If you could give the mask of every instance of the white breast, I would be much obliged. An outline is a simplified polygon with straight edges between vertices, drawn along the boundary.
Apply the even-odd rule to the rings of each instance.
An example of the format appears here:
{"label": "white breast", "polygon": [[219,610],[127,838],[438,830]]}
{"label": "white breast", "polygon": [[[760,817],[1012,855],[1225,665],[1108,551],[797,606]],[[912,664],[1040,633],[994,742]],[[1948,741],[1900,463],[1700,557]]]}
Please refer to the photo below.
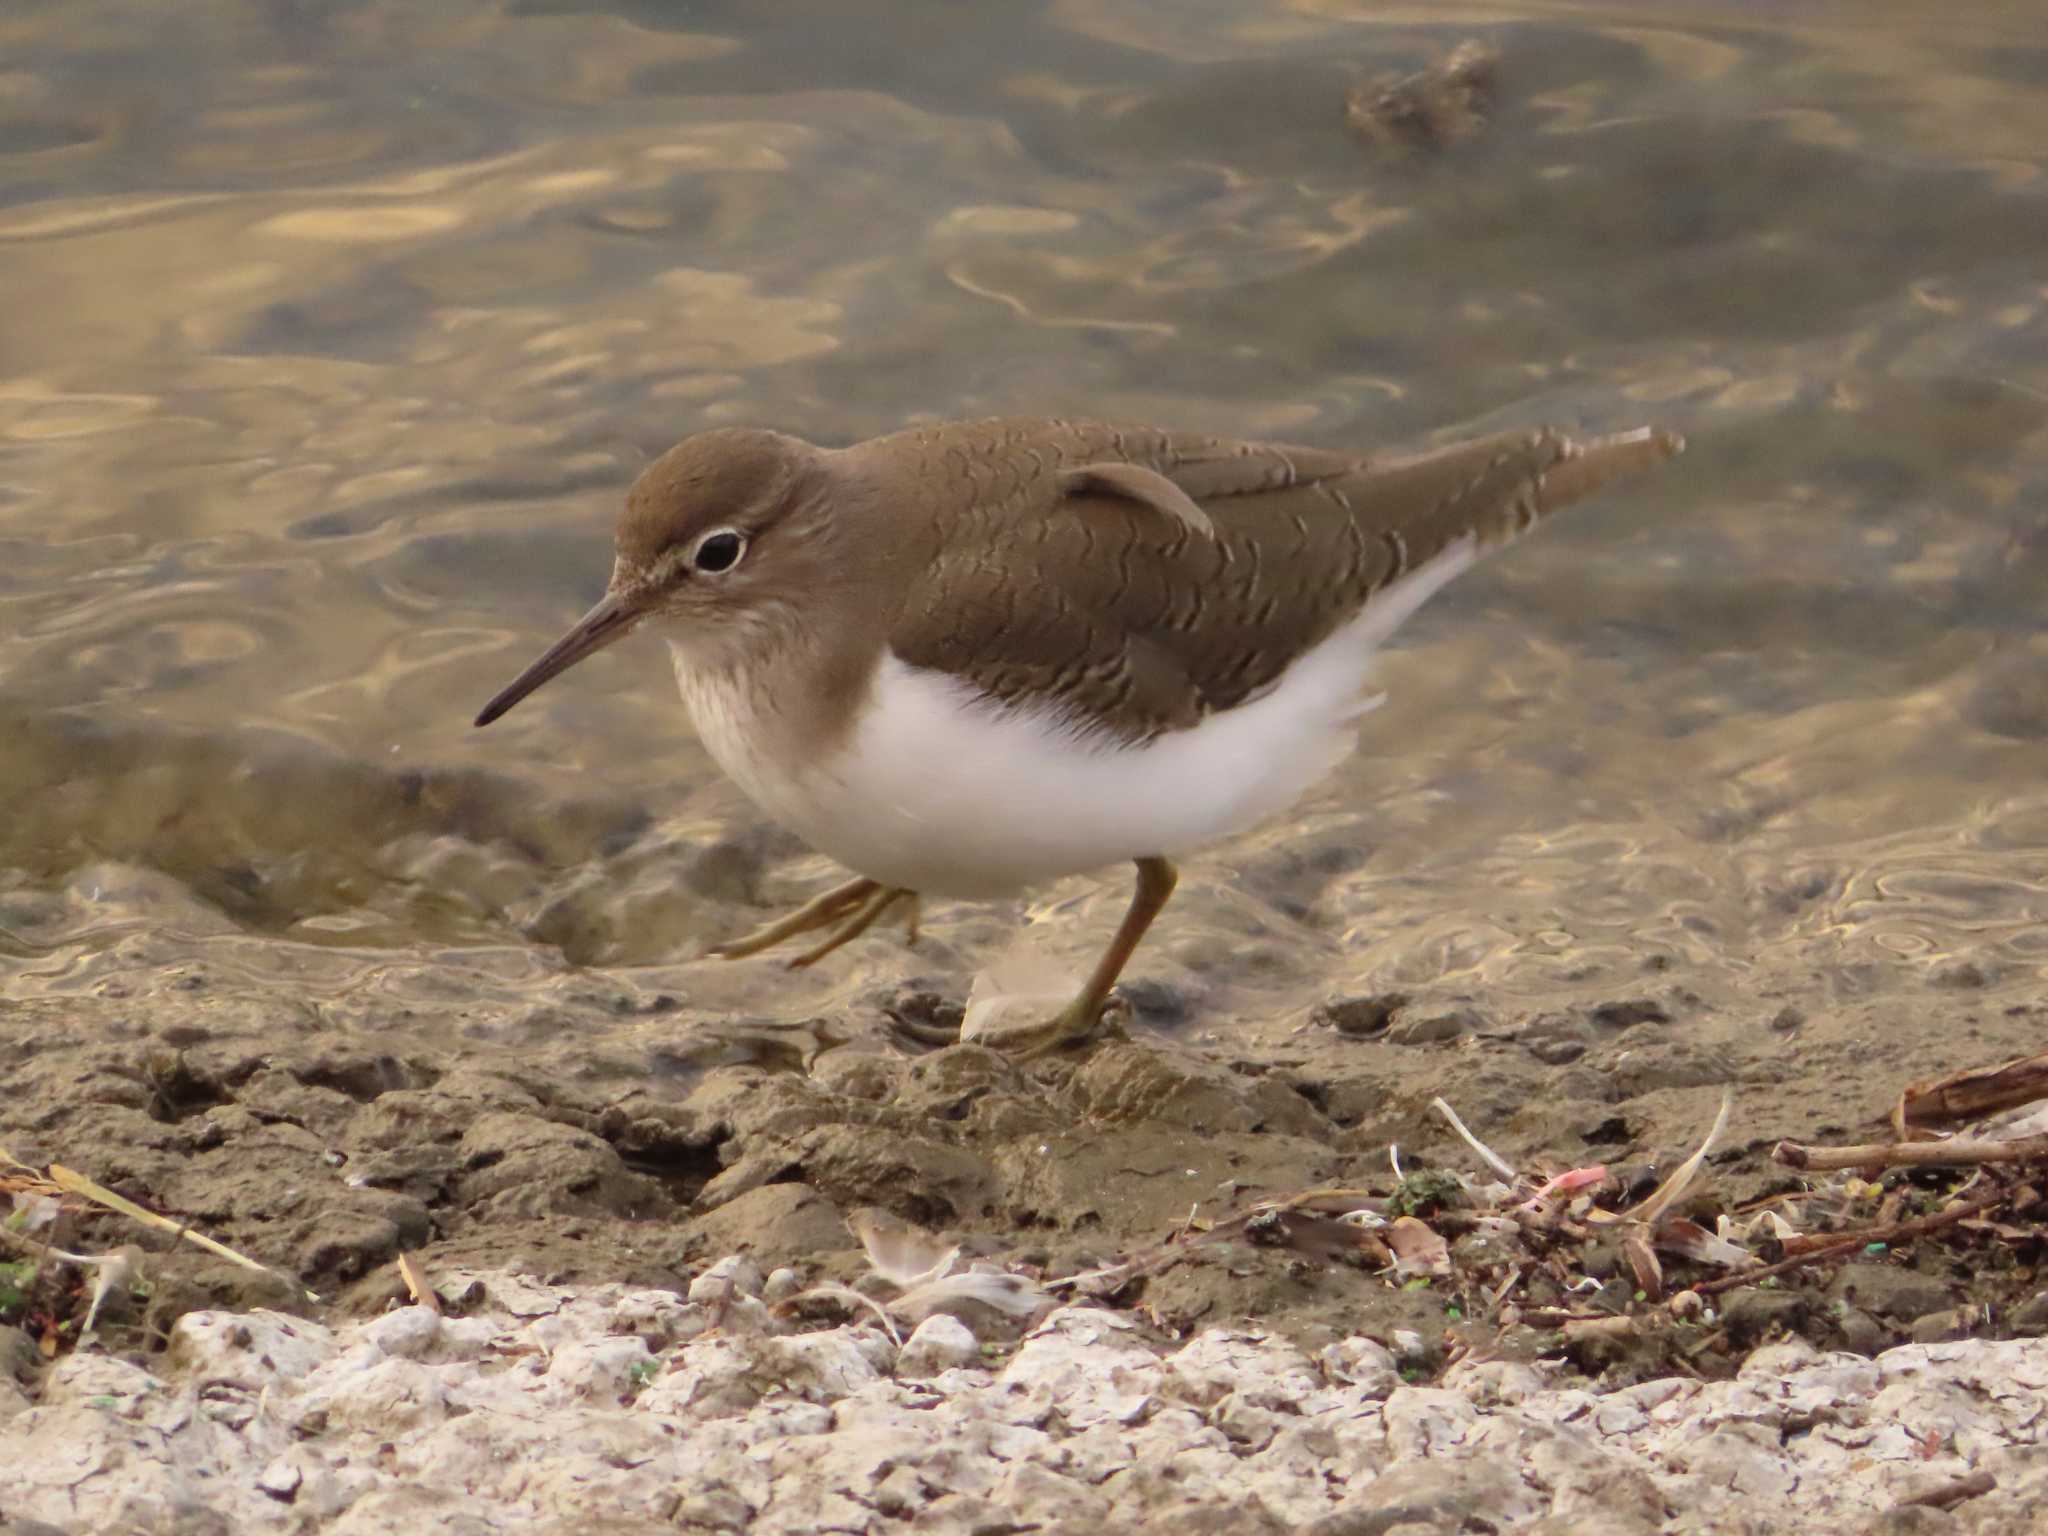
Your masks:
{"label": "white breast", "polygon": [[845,748],[820,762],[789,762],[772,753],[738,692],[694,677],[678,652],[678,678],[708,750],[763,810],[839,862],[870,878],[937,896],[986,897],[1142,856],[1179,854],[1248,828],[1286,808],[1331,771],[1356,745],[1356,719],[1381,701],[1365,694],[1373,652],[1424,600],[1473,562],[1469,539],[1384,590],[1360,615],[1297,660],[1260,697],[1139,746],[1080,738],[1054,713],[993,706],[954,676],[883,657],[870,701]]}

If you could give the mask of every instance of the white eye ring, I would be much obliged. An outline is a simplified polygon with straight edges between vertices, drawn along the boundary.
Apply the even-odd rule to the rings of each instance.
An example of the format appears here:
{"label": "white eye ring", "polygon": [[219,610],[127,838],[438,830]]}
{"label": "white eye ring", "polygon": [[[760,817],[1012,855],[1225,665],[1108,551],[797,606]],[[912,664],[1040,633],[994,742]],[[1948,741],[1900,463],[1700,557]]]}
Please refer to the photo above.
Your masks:
{"label": "white eye ring", "polygon": [[744,556],[748,547],[746,536],[735,528],[722,527],[706,531],[692,547],[687,561],[693,572],[710,575],[722,574],[736,566]]}

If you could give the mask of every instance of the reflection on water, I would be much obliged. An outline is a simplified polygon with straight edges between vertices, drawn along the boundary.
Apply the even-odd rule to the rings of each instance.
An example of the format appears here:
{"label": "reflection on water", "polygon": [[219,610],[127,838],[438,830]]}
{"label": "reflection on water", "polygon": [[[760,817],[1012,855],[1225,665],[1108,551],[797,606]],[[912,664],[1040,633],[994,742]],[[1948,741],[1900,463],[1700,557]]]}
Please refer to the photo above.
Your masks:
{"label": "reflection on water", "polygon": [[[1546,418],[1596,428],[1656,417],[1694,442],[1656,486],[1607,498],[1464,582],[1414,625],[1362,755],[1290,825],[1216,852],[1162,932],[1156,967],[1266,979],[1271,1013],[1348,984],[1469,986],[1535,999],[1663,967],[1746,996],[1803,978],[1844,995],[1911,982],[2022,989],[2039,984],[2048,839],[2044,304],[2048,52],[1995,8],[1682,6],[1054,3],[1030,6],[275,4],[84,0],[0,17],[0,798],[0,956],[16,998],[157,991],[200,971],[222,995],[287,982],[340,1023],[538,1008],[545,996],[680,989],[701,1006],[799,1014],[858,981],[712,971],[687,957],[824,871],[752,815],[690,740],[656,646],[623,647],[478,737],[474,707],[602,584],[610,510],[639,463],[691,428],[754,421],[840,442],[923,417],[1053,409],[1360,447]],[[1474,36],[1500,51],[1499,93],[1483,132],[1440,153],[1386,154],[1346,130],[1347,89],[1424,66]],[[920,965],[963,986],[1014,914],[941,915]]]}

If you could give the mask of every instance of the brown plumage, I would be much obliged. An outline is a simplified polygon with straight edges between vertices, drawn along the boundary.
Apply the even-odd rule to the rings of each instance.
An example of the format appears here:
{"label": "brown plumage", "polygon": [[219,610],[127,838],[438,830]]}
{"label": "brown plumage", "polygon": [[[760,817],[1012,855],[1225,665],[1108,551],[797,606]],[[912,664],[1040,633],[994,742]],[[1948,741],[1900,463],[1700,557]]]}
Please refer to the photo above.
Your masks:
{"label": "brown plumage", "polygon": [[[887,638],[901,660],[968,678],[981,691],[1009,705],[1057,701],[1079,728],[1138,742],[1257,697],[1297,658],[1355,614],[1372,595],[1468,534],[1492,548],[1616,474],[1675,452],[1675,438],[1642,432],[1581,445],[1552,430],[1505,433],[1414,456],[1365,459],[1319,450],[1078,422],[993,420],[911,430],[846,449],[864,473],[929,488],[922,512],[945,522],[930,563],[909,582]],[[1109,481],[1102,468],[1142,470],[1158,484]]]}
{"label": "brown plumage", "polygon": [[762,808],[861,875],[721,953],[740,956],[819,928],[829,936],[793,963],[811,962],[915,899],[919,890],[975,894],[1134,859],[1139,890],[1116,937],[1078,996],[1034,1044],[1044,1048],[1092,1031],[1122,966],[1175,884],[1169,856],[1243,827],[1288,803],[1348,752],[1371,647],[1456,570],[1611,479],[1677,452],[1677,438],[1648,429],[1578,443],[1552,430],[1504,433],[1415,455],[1375,458],[1089,422],[1020,418],[920,427],[834,451],[771,432],[724,428],[684,440],[649,467],[628,493],[606,598],[481,711],[485,725],[552,676],[651,617],[665,620],[683,694],[707,748]]}

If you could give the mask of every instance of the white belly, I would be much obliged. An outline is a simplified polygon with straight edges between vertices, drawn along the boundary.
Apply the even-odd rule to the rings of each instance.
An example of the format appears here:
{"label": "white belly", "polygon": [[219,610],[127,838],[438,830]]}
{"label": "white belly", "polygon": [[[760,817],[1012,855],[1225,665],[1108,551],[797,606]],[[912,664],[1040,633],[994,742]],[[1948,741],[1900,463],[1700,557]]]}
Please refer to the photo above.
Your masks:
{"label": "white belly", "polygon": [[891,654],[883,658],[870,703],[844,749],[819,762],[786,762],[764,751],[736,693],[709,685],[677,654],[679,680],[708,751],[765,812],[859,875],[936,896],[985,897],[1148,855],[1176,855],[1249,828],[1290,806],[1348,755],[1356,744],[1356,720],[1380,701],[1365,695],[1374,650],[1422,601],[1473,561],[1469,541],[1385,590],[1355,619],[1297,660],[1270,690],[1251,701],[1139,746],[1080,740],[1053,714],[992,706],[951,674],[910,667]]}

